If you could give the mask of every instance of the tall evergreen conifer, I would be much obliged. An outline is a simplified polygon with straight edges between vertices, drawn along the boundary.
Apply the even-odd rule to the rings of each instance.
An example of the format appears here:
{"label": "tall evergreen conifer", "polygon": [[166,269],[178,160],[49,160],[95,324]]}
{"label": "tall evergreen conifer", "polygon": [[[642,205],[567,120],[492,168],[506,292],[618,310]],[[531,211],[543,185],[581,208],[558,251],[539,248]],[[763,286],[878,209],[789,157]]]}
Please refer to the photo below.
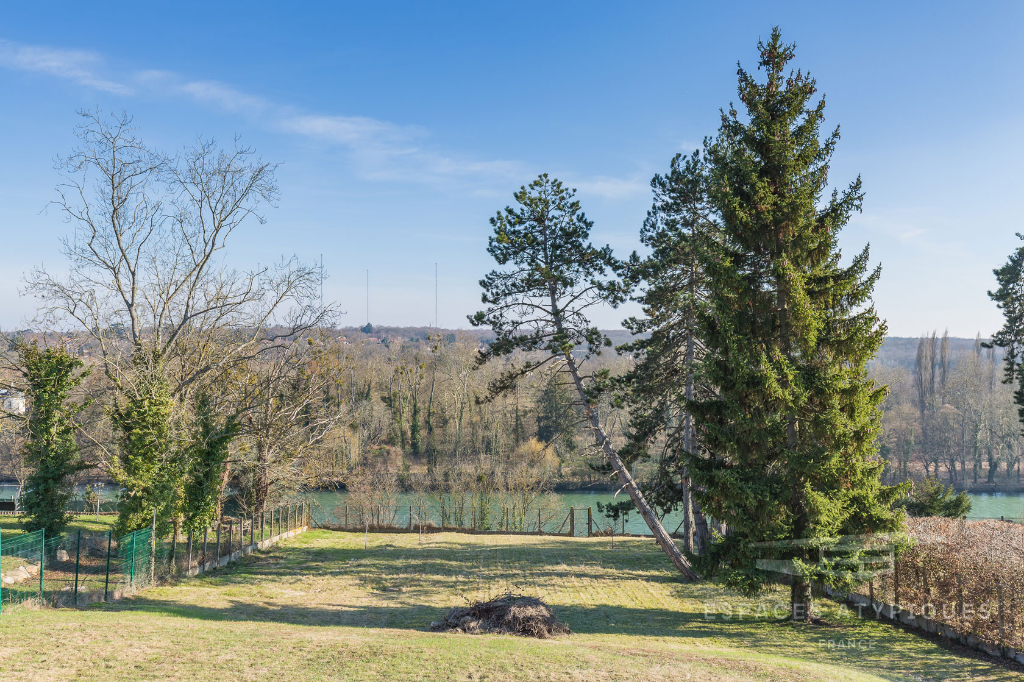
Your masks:
{"label": "tall evergreen conifer", "polygon": [[747,114],[742,118],[735,108],[723,113],[718,137],[705,145],[708,200],[720,222],[719,238],[698,253],[708,286],[708,306],[699,311],[699,329],[706,351],[701,367],[714,393],[689,403],[705,452],[686,461],[704,511],[727,525],[727,533],[712,545],[707,566],[720,570],[727,584],[754,593],[783,572],[791,574],[793,619],[810,619],[812,579],[846,587],[852,576],[831,566],[823,549],[843,535],[894,531],[902,519],[891,507],[900,490],[881,486],[876,441],[886,389],[867,379],[866,366],[881,344],[886,330],[872,306],[871,294],[880,270],[869,270],[867,247],[843,267],[837,237],[864,199],[860,179],[826,197],[829,165],[840,131],[819,138],[824,116],[825,99],[814,102],[815,82],[807,73],[785,71],[795,52],[775,28],[769,41],[758,43],[765,83],[739,68],[739,98]]}

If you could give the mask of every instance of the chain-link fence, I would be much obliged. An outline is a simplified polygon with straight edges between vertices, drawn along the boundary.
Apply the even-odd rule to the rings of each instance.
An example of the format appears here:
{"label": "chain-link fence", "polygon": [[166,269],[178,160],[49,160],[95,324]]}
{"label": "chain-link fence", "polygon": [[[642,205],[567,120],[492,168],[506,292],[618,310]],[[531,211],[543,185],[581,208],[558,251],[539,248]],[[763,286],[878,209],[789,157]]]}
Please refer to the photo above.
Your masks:
{"label": "chain-link fence", "polygon": [[44,561],[45,536],[42,530],[15,536],[7,540],[0,535],[0,609],[32,600],[42,603],[42,568]]}
{"label": "chain-link fence", "polygon": [[309,524],[309,505],[302,503],[269,510],[256,516],[227,518],[195,537],[174,532],[155,538],[151,528],[144,528],[117,538],[110,532],[76,531],[47,538],[43,530],[0,537],[0,610],[27,603],[54,606],[81,606],[91,602],[113,600],[150,586],[224,566],[259,548]]}

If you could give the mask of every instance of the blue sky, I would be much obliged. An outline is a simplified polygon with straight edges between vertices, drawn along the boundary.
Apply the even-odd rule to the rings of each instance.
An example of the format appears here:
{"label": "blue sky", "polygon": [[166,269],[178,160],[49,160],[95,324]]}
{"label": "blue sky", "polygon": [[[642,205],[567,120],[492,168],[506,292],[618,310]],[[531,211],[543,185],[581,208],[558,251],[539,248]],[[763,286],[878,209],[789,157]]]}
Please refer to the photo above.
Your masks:
{"label": "blue sky", "polygon": [[[376,324],[426,325],[433,321],[434,263],[440,269],[440,326],[466,326],[465,315],[479,308],[478,278],[491,267],[485,249],[489,216],[509,202],[515,188],[546,171],[574,186],[595,226],[594,238],[624,254],[633,249],[650,197],[648,182],[678,151],[690,151],[717,128],[719,109],[735,99],[736,63],[756,68],[756,42],[778,24],[797,48],[796,66],[811,70],[828,101],[827,123],[843,127],[831,178],[844,184],[861,173],[867,194],[865,209],[844,232],[841,244],[851,253],[870,241],[873,259],[884,267],[875,302],[894,336],[947,328],[956,336],[991,335],[1001,318],[985,292],[994,285],[991,273],[1019,243],[1014,232],[1024,231],[1019,204],[1024,167],[1022,81],[1024,3],[940,3],[528,3],[238,3],[166,3],[9,3],[4,9],[0,38],[0,225],[3,234],[0,327],[16,327],[32,316],[33,301],[17,296],[22,274],[35,263],[59,268],[58,238],[69,230],[55,210],[45,211],[57,181],[52,160],[71,149],[77,108],[129,111],[151,145],[171,151],[201,134],[227,141],[236,133],[268,160],[280,161],[281,200],[265,225],[248,224],[235,242],[229,258],[242,266],[293,254],[310,261],[323,257],[330,276],[324,292],[349,311],[342,324],[365,323],[365,278],[370,269],[370,320]],[[600,311],[595,321],[616,328],[625,311]]]}

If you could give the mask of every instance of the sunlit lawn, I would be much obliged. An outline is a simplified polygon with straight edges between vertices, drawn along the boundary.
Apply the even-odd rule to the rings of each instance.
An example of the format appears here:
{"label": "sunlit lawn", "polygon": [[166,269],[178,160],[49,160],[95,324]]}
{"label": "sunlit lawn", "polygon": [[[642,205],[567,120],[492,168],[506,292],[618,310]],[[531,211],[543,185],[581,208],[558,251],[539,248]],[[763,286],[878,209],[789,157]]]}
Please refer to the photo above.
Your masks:
{"label": "sunlit lawn", "polygon": [[[92,532],[105,532],[111,529],[117,518],[115,515],[77,514],[63,532],[72,533],[80,530]],[[16,535],[24,532],[22,525],[23,516],[0,515],[0,543],[4,537]]]}
{"label": "sunlit lawn", "polygon": [[[314,530],[218,573],[147,591],[132,600],[80,610],[13,610],[0,619],[0,667],[5,679],[227,679],[634,680],[847,680],[1019,679],[1019,673],[992,663],[963,656],[889,625],[846,615],[834,604],[822,604],[825,625],[794,625],[773,619],[769,607],[786,600],[781,592],[761,601],[740,598],[712,585],[689,585],[678,581],[658,548],[646,540],[456,535],[368,535]],[[430,633],[429,624],[452,606],[495,595],[509,589],[541,597],[575,633],[555,640]]]}

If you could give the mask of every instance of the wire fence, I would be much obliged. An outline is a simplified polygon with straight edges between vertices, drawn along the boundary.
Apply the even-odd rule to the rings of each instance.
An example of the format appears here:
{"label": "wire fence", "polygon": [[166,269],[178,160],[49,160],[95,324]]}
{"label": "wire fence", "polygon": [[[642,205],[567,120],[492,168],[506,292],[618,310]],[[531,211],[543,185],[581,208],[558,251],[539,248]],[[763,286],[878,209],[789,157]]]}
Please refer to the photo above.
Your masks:
{"label": "wire fence", "polygon": [[137,592],[142,589],[182,577],[196,575],[228,564],[291,533],[305,529],[310,524],[310,508],[307,502],[276,508],[254,516],[226,518],[207,529],[198,537],[172,532],[165,536],[154,537],[152,528],[143,528],[116,538],[112,532],[75,531],[48,538],[43,530],[13,535],[0,535],[0,613],[12,606],[28,604],[57,607],[79,606],[98,601],[111,601]]}
{"label": "wire fence", "polygon": [[627,516],[621,515],[615,519],[595,515],[593,507],[563,507],[541,506],[520,508],[512,507],[468,505],[454,508],[436,504],[384,506],[346,504],[330,510],[315,507],[312,519],[318,526],[338,530],[376,532],[450,532],[508,534],[512,533],[577,537],[612,536],[647,537],[643,535],[627,532]]}

